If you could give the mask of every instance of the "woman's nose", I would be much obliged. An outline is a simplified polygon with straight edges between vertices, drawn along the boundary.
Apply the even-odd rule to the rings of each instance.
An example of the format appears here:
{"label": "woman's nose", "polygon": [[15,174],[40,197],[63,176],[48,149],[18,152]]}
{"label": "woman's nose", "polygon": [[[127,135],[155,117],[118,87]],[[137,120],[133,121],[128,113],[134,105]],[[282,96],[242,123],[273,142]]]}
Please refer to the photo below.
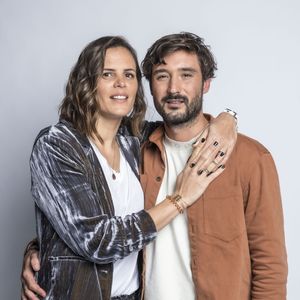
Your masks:
{"label": "woman's nose", "polygon": [[114,84],[115,87],[120,87],[122,88],[126,86],[126,84],[124,78],[123,78],[120,76],[119,75],[116,79],[116,80]]}

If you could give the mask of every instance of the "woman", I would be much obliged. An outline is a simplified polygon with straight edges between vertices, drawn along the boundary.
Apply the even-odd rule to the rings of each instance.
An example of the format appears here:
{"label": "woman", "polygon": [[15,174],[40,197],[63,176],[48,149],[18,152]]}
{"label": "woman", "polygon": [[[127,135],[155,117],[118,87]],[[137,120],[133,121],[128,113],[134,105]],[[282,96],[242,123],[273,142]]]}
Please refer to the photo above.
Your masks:
{"label": "woman", "polygon": [[[66,90],[66,95],[60,107],[60,121],[55,126],[42,130],[35,141],[30,162],[32,178],[32,194],[36,204],[36,216],[41,265],[37,278],[39,284],[47,293],[46,299],[138,299],[140,283],[138,265],[138,251],[155,238],[155,234],[186,208],[199,198],[210,182],[222,172],[224,168],[218,168],[209,176],[199,170],[207,168],[213,160],[220,163],[223,158],[217,155],[218,149],[213,145],[208,148],[204,156],[210,156],[208,160],[199,159],[196,163],[196,167],[186,167],[177,181],[174,195],[168,196],[163,202],[147,211],[143,210],[143,193],[138,180],[139,154],[139,143],[137,138],[127,134],[131,131],[134,135],[139,136],[145,108],[140,72],[135,51],[122,37],[104,37],[92,42],[84,49],[70,75]],[[125,122],[129,128],[118,129]]]}

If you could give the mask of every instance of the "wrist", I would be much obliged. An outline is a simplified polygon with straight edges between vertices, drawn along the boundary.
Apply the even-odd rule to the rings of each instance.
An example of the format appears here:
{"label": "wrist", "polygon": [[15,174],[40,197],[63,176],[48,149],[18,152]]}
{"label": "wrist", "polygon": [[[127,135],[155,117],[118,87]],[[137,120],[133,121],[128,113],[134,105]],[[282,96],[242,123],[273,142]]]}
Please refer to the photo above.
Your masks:
{"label": "wrist", "polygon": [[234,111],[234,110],[227,108],[225,108],[223,112],[231,116],[235,119],[236,123],[238,120],[238,116],[237,112]]}
{"label": "wrist", "polygon": [[186,209],[188,205],[186,203],[183,199],[181,195],[177,194],[173,194],[175,195],[167,195],[166,198],[167,199],[171,202],[170,203],[174,205],[180,214],[183,214],[184,210]]}

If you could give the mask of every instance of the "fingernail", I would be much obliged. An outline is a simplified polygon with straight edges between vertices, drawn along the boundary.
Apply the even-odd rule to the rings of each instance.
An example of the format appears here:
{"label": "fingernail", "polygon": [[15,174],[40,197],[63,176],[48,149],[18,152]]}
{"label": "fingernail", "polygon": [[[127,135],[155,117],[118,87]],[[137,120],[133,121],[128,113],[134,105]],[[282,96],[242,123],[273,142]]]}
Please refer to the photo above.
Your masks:
{"label": "fingernail", "polygon": [[199,176],[203,173],[203,170],[198,170],[197,173]]}
{"label": "fingernail", "polygon": [[212,171],[208,173],[207,176],[207,177],[211,175],[213,172]]}
{"label": "fingernail", "polygon": [[223,170],[225,166],[224,165],[220,165],[219,164],[218,169],[221,168],[223,168]]}
{"label": "fingernail", "polygon": [[197,164],[194,163],[192,163],[188,166],[190,166],[190,168],[192,168]]}
{"label": "fingernail", "polygon": [[204,138],[203,138],[201,139],[201,143],[203,143],[207,140]]}
{"label": "fingernail", "polygon": [[218,142],[216,140],[213,144],[213,146],[217,146],[218,144]]}
{"label": "fingernail", "polygon": [[222,157],[226,154],[224,152],[220,152],[220,156]]}

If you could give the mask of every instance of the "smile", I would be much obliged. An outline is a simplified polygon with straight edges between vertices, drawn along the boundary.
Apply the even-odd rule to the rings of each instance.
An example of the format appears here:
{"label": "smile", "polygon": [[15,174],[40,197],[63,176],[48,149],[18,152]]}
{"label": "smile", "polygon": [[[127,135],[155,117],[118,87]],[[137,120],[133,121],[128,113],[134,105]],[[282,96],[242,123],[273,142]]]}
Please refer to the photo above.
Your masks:
{"label": "smile", "polygon": [[110,97],[113,99],[116,100],[124,100],[128,99],[128,96],[124,95],[115,95]]}

